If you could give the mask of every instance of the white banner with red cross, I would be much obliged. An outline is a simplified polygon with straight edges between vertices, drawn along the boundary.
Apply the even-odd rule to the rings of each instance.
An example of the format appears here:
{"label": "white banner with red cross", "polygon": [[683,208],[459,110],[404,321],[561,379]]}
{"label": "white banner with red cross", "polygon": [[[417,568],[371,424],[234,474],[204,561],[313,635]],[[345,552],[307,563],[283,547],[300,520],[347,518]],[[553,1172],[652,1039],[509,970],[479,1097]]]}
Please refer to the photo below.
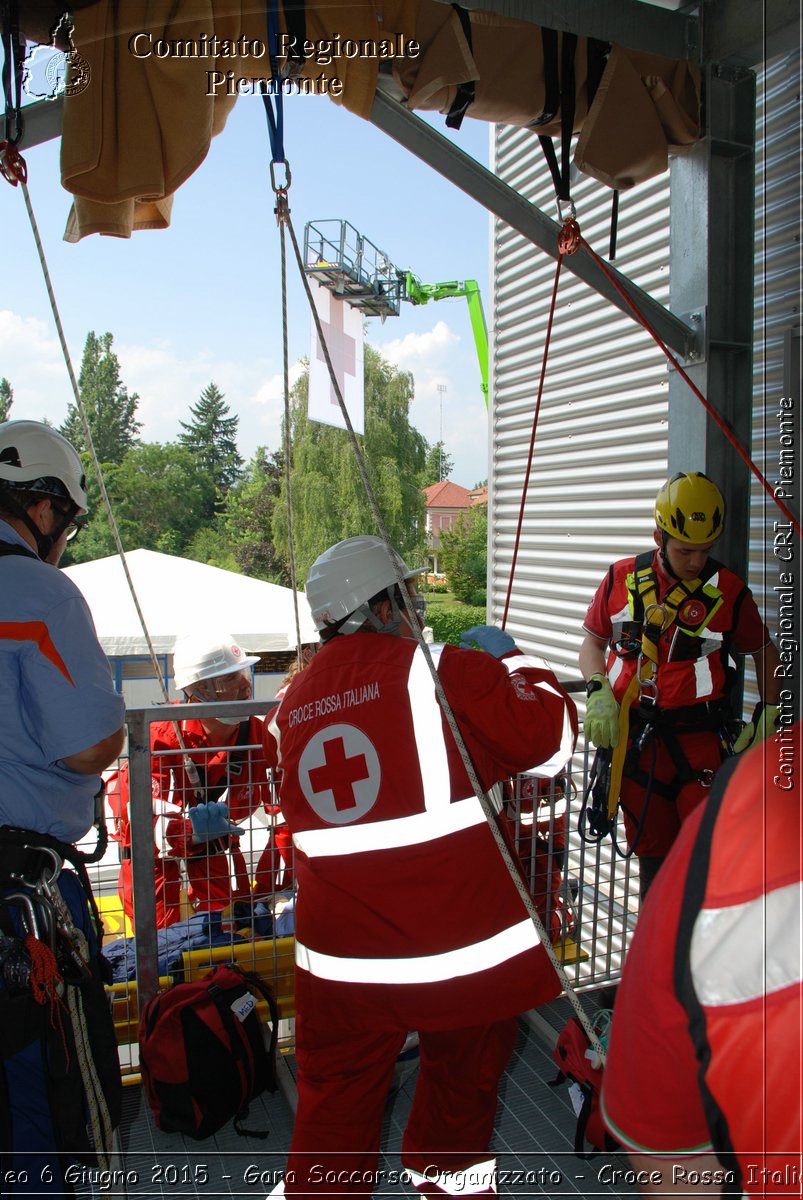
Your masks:
{"label": "white banner with red cross", "polygon": [[[363,325],[361,312],[311,279],[310,285],[336,379],[353,428],[356,433],[364,434]],[[313,319],[309,372],[308,416],[310,420],[345,429],[346,425],[329,372]]]}

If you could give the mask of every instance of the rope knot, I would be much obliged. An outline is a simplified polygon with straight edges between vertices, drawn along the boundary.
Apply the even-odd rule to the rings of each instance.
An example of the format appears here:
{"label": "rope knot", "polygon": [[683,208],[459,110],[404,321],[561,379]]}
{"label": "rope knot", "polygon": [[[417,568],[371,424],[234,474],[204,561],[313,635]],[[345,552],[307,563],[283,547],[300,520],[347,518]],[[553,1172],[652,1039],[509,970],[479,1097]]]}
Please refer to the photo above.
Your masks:
{"label": "rope knot", "polygon": [[60,972],[54,955],[49,946],[29,932],[23,941],[31,960],[30,984],[36,1002],[41,1005],[49,1003],[51,1026],[59,1032],[64,1053],[65,1063],[68,1069],[70,1062],[70,1054],[62,1017],[62,1006],[63,978]]}
{"label": "rope knot", "polygon": [[30,981],[35,1000],[39,1005],[60,1000],[59,987],[63,982],[55,957],[50,947],[29,932],[23,941],[31,960],[31,970]]}

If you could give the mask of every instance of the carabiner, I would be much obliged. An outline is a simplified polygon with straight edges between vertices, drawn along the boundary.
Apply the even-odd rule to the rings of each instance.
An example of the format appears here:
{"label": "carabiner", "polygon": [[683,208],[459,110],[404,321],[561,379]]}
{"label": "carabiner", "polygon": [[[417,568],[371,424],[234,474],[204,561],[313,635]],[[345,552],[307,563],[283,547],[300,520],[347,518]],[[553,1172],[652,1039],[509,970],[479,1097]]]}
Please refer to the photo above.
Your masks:
{"label": "carabiner", "polygon": [[[648,678],[642,677],[642,670],[645,659],[643,654],[639,654],[637,668],[639,684],[639,703],[644,703],[654,705],[657,703],[659,693],[657,683],[653,675]],[[654,664],[650,663],[651,668]]]}
{"label": "carabiner", "polygon": [[[644,612],[644,622],[650,627],[652,631],[656,629],[658,634],[662,633],[667,627],[669,622],[669,614],[663,604],[656,602],[646,606]],[[661,622],[659,628],[657,622],[653,621],[650,614],[658,611],[661,615]]]}
{"label": "carabiner", "polygon": [[[282,193],[286,196],[287,191],[291,185],[292,180],[291,171],[287,160],[275,161],[271,159],[270,166],[270,175],[272,188],[277,197]],[[284,184],[277,184],[275,174],[275,166],[280,166],[284,168],[286,179]]]}

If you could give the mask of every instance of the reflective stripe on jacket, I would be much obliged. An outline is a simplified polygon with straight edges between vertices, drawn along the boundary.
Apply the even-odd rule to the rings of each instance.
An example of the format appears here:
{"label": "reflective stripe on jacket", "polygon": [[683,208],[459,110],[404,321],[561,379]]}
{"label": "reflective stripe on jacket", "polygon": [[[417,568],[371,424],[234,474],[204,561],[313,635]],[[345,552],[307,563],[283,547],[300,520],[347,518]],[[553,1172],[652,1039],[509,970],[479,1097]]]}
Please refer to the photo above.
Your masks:
{"label": "reflective stripe on jacket", "polygon": [[[677,995],[689,1014],[689,1025],[698,1061],[704,1106],[713,1144],[719,1153],[734,1149],[742,1170],[744,1192],[762,1196],[769,1181],[793,1186],[772,1187],[772,1194],[800,1194],[801,1098],[803,1091],[803,978],[801,940],[803,901],[800,794],[801,728],[798,723],[753,749],[712,797],[703,818],[689,864],[678,935],[675,982]],[[763,1168],[773,1173],[770,1179],[760,1176]]]}

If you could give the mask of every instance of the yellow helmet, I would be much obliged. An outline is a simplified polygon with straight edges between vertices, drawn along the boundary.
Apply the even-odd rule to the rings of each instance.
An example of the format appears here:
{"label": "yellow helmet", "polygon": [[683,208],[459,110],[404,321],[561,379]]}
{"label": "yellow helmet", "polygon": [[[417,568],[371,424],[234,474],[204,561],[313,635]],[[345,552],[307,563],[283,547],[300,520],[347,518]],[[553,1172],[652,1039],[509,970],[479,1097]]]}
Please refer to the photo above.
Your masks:
{"label": "yellow helmet", "polygon": [[664,483],[657,495],[655,507],[655,520],[657,527],[669,536],[678,540],[694,544],[702,544],[713,541],[721,535],[724,525],[725,503],[719,488],[703,473],[679,472]]}

